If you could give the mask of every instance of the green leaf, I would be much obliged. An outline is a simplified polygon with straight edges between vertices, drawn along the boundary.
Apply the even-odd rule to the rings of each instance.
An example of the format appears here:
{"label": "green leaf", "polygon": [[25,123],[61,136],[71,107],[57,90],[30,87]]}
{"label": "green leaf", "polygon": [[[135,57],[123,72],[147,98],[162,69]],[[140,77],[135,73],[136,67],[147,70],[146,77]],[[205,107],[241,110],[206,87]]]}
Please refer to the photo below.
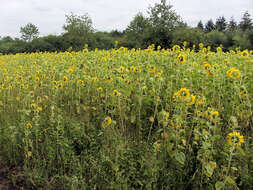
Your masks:
{"label": "green leaf", "polygon": [[231,167],[232,170],[237,171],[239,170],[235,167]]}
{"label": "green leaf", "polygon": [[217,181],[215,185],[215,189],[218,190],[220,190],[224,188],[225,184],[223,182],[219,181]]}
{"label": "green leaf", "polygon": [[237,150],[244,156],[245,156],[245,152],[244,151],[241,147],[237,147]]}
{"label": "green leaf", "polygon": [[211,177],[213,173],[214,170],[213,169],[209,163],[205,166],[206,172],[205,174],[209,177]]}
{"label": "green leaf", "polygon": [[227,182],[230,184],[234,185],[235,183],[235,181],[229,176],[227,176],[225,180]]}
{"label": "green leaf", "polygon": [[182,152],[178,152],[175,154],[175,158],[180,164],[184,165],[185,159],[185,154]]}

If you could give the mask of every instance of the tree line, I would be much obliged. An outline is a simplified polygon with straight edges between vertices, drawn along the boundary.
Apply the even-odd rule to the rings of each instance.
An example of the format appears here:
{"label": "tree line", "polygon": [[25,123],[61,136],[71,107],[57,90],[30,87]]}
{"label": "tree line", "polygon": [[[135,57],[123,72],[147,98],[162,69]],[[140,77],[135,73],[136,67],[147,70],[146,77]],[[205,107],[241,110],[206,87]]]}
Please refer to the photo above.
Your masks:
{"label": "tree line", "polygon": [[242,49],[253,49],[253,24],[251,16],[247,10],[243,15],[240,22],[238,24],[232,16],[228,22],[224,16],[219,17],[214,21],[211,19],[204,23],[200,20],[196,27],[192,27],[187,25],[177,13],[173,10],[173,6],[165,0],[160,0],[160,2],[155,4],[153,7],[149,7],[147,11],[147,17],[142,13],[137,14],[123,31],[113,30],[109,32],[98,31],[93,28],[92,20],[87,13],[81,15],[77,15],[73,13],[66,15],[66,21],[63,27],[63,33],[59,35],[51,35],[39,37],[39,29],[36,25],[29,23],[20,29],[21,38],[11,38],[10,36],[0,37],[0,53],[5,54],[12,54],[24,52],[36,52],[45,51],[49,52],[60,51],[66,51],[70,50],[77,51],[81,50],[88,45],[89,49],[110,49],[118,46],[122,46],[130,48],[146,48],[152,43],[156,47],[169,48],[175,45],[182,45],[186,41],[189,48],[204,42],[205,46],[210,46],[214,49],[219,46],[222,46],[224,50],[234,49],[238,47]]}

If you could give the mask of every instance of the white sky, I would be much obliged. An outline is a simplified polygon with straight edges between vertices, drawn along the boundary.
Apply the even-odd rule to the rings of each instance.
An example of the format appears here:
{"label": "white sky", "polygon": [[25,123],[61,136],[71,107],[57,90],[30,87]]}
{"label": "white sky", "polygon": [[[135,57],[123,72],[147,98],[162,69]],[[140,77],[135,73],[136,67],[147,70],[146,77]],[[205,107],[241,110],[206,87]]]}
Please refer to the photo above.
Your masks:
{"label": "white sky", "polygon": [[[5,36],[20,37],[19,31],[21,26],[24,26],[30,22],[36,25],[39,29],[41,36],[51,34],[59,34],[63,32],[62,27],[65,22],[65,15],[72,12],[75,14],[81,14],[88,13],[92,20],[94,28],[101,31],[110,31],[115,29],[124,30],[133,18],[138,12],[146,13],[149,6],[153,6],[156,2],[160,2],[160,0],[0,0],[0,36]],[[204,23],[211,18],[214,22],[218,16],[224,16],[228,21],[232,15],[239,22],[243,14],[247,10],[253,19],[253,0],[170,0],[169,2],[173,5],[173,9],[179,14],[188,25],[196,26],[200,18]]]}

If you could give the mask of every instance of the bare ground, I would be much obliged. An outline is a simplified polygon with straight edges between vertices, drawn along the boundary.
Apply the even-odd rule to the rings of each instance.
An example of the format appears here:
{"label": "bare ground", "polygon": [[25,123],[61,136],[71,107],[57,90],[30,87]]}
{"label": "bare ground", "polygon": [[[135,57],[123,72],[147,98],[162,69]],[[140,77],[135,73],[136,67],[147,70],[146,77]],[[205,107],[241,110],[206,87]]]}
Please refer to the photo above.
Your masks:
{"label": "bare ground", "polygon": [[0,190],[28,190],[25,186],[22,180],[16,180],[16,184],[15,185],[13,184],[11,179],[7,176],[13,175],[15,175],[14,176],[18,174],[20,170],[16,168],[10,168],[4,167],[5,166],[0,163]]}

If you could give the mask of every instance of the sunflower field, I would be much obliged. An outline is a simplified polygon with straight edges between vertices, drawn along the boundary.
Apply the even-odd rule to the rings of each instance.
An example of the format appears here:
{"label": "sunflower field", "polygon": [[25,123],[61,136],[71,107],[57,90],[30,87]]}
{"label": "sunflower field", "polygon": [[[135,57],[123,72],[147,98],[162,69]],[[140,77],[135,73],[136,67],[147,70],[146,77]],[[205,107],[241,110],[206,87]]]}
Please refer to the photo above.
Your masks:
{"label": "sunflower field", "polygon": [[16,168],[14,172],[8,174],[14,185],[23,184],[30,189],[105,189],[206,189],[210,190],[233,189],[250,189],[253,185],[253,73],[253,51],[236,49],[229,52],[223,52],[221,46],[214,52],[200,44],[189,49],[184,46],[175,46],[171,49],[162,49],[159,45],[155,51],[154,44],[144,50],[136,49],[116,48],[109,50],[99,50],[89,51],[87,46],[81,52],[29,53],[0,56],[0,163],[11,169]]}

